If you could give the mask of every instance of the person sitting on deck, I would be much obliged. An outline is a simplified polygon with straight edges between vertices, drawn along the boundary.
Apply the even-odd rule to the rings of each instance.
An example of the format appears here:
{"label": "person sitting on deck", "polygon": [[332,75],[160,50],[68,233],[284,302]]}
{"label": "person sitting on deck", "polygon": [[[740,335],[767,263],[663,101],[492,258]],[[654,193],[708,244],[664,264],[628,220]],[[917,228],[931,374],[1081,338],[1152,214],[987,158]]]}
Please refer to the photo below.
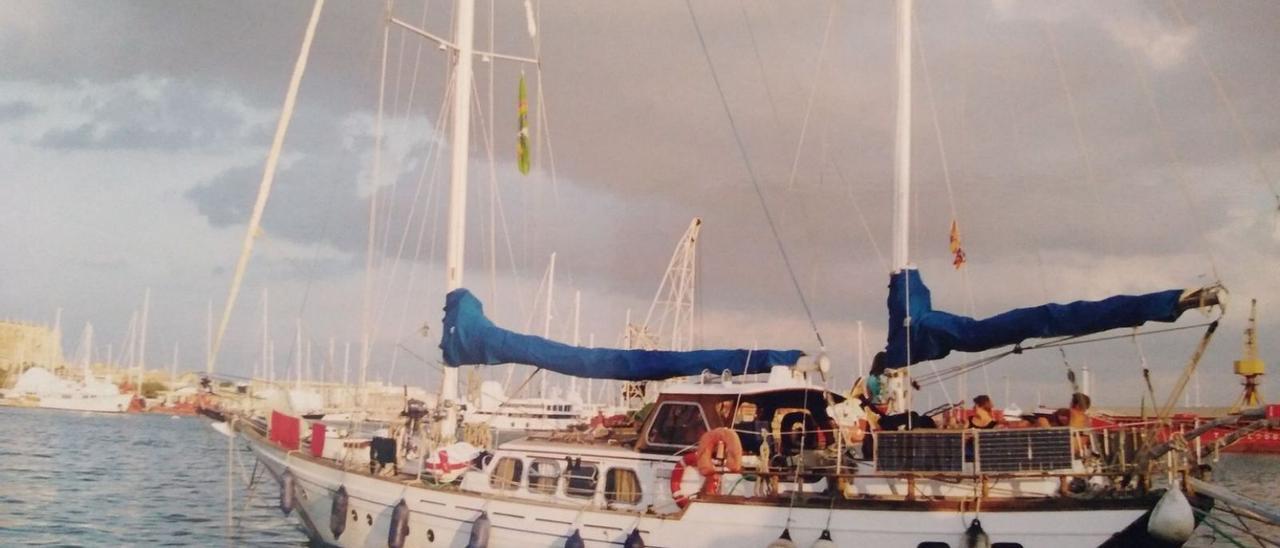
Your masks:
{"label": "person sitting on deck", "polygon": [[873,403],[878,404],[883,402],[882,393],[882,376],[885,372],[887,366],[886,353],[882,351],[877,353],[874,357],[871,368],[866,379],[865,387],[866,395]]}
{"label": "person sitting on deck", "polygon": [[967,420],[967,427],[973,429],[992,429],[1000,426],[994,415],[994,406],[991,399],[987,394],[977,396],[973,399],[974,405],[973,413]]}
{"label": "person sitting on deck", "polygon": [[1058,416],[1065,419],[1065,423],[1061,423],[1062,426],[1068,426],[1072,428],[1072,443],[1073,453],[1082,458],[1090,452],[1091,442],[1091,435],[1089,429],[1092,423],[1087,413],[1091,406],[1091,399],[1086,393],[1074,392],[1071,398],[1070,407],[1065,410],[1059,410]]}
{"label": "person sitting on deck", "polygon": [[1090,421],[1087,413],[1091,406],[1091,398],[1083,393],[1077,392],[1072,394],[1069,411],[1069,417],[1067,426],[1084,429],[1090,427]]}

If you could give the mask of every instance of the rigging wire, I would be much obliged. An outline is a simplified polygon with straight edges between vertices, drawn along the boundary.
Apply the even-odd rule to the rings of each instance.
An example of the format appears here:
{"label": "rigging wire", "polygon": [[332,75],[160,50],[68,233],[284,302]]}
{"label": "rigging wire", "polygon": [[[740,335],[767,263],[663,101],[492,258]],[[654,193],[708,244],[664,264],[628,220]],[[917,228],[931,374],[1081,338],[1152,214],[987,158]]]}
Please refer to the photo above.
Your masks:
{"label": "rigging wire", "polygon": [[366,404],[366,392],[367,370],[370,362],[372,341],[372,316],[374,273],[374,252],[376,241],[377,218],[382,148],[387,56],[390,28],[391,1],[387,0],[384,18],[381,60],[374,134],[374,156],[371,180],[369,218],[367,231],[365,277],[362,312],[362,342],[359,359],[360,363],[358,403]]}
{"label": "rigging wire", "polygon": [[[440,139],[430,139],[428,151],[419,173],[413,196],[410,201],[404,228],[401,234],[386,282],[386,287],[376,311],[373,326],[375,338],[384,315],[388,307],[405,249],[416,217],[421,196],[428,179],[427,174],[429,168],[431,173],[430,181],[434,192],[440,165],[439,156],[442,149]],[[452,96],[452,91],[446,91],[442,96],[441,104],[437,115],[436,124],[430,128],[429,136],[433,133],[438,134],[444,130],[447,122],[446,108]],[[431,206],[429,199],[425,207]],[[453,82],[451,76],[448,82]],[[426,215],[425,210],[422,215]]]}
{"label": "rigging wire", "polygon": [[[1046,23],[1042,26],[1065,98],[1072,123],[1076,147],[1085,171],[1085,181],[1095,206],[1095,218],[1100,224],[1105,224],[1105,215],[1101,207],[1102,203],[1092,151],[1087,142],[1084,133],[1080,115],[1074,93],[1071,88],[1057,42],[1056,36],[1050,23]],[[1103,238],[1104,244],[1108,253],[1113,257],[1118,256],[1112,238]]]}
{"label": "rigging wire", "polygon": [[757,68],[761,76],[761,80],[770,109],[775,128],[780,131],[782,127],[781,120],[777,107],[776,102],[767,78],[759,46],[746,7],[745,0],[739,0],[739,6],[740,10],[752,49]]}
{"label": "rigging wire", "polygon": [[[1280,216],[1280,192],[1267,171],[1252,134],[1242,122],[1238,109],[1228,93],[1222,79],[1218,73],[1208,61],[1202,49],[1193,41],[1190,46],[1195,53],[1198,60],[1212,81],[1216,95],[1222,106],[1228,113],[1238,134],[1253,162],[1258,180],[1272,195],[1277,205],[1276,213]],[[1167,4],[1180,23],[1186,26],[1190,26],[1181,8],[1176,0],[1167,0]]]}
{"label": "rigging wire", "polygon": [[[489,132],[486,128],[486,118],[483,112],[477,109],[476,114],[480,121],[481,139],[486,147],[486,152],[490,165],[491,187],[491,226],[491,237],[497,230],[499,226],[494,225],[496,219],[500,226],[505,242],[513,276],[517,279],[521,279],[521,273],[516,263],[510,233],[507,224],[502,200],[498,191],[496,170],[495,147],[495,134]],[[520,284],[514,284],[521,315],[525,315],[525,294]],[[487,120],[488,127],[492,127],[493,122],[496,117],[492,115],[493,110]],[[496,253],[496,241],[489,243],[492,247],[491,253]],[[496,273],[496,256],[494,256],[492,265]],[[472,95],[478,99],[478,91]]]}
{"label": "rigging wire", "polygon": [[[406,126],[410,123],[408,116],[415,97],[423,47],[426,41],[419,40],[416,50],[412,73],[409,86],[407,103],[405,111],[400,114],[401,118]],[[423,1],[423,13],[419,24],[419,28],[425,28],[429,14],[430,0]]]}
{"label": "rigging wire", "polygon": [[[1194,225],[1202,240],[1207,240],[1206,225],[1192,197],[1190,186],[1184,161],[1174,146],[1168,126],[1156,103],[1149,76],[1143,68],[1136,51],[1133,51],[1130,58],[1152,118],[1159,144],[1169,158],[1174,174],[1173,178],[1178,186],[1180,193],[1186,202]],[[1214,253],[1206,241],[1202,248],[1204,255],[1210,266],[1215,281],[1221,280]]]}
{"label": "rigging wire", "polygon": [[753,167],[729,105],[707,45],[703,32],[691,4],[691,0],[684,0],[705,59],[722,106],[750,181],[756,194],[777,247],[795,291],[807,317],[814,335],[821,349],[825,349],[825,345],[808,302],[800,285]]}
{"label": "rigging wire", "polygon": [[[942,131],[923,38],[913,12],[913,24],[915,28],[914,36],[921,63],[922,75],[930,108],[932,125],[937,146],[942,173],[952,220],[959,226],[959,217],[950,169]],[[967,301],[968,315],[972,316],[976,315],[976,305],[973,289],[967,268],[959,267]],[[990,379],[986,368],[982,368],[983,379],[987,395],[991,393]]]}
{"label": "rigging wire", "polygon": [[853,207],[865,234],[872,247],[881,266],[884,273],[890,271],[890,266],[871,230],[868,220],[859,204],[858,200],[854,198],[852,181],[847,179],[838,162],[831,160],[830,163],[833,168],[840,182],[846,189],[846,196]]}
{"label": "rigging wire", "polygon": [[[439,140],[433,140],[423,167],[413,201],[416,203],[424,180],[430,180],[430,187],[424,204],[406,284],[405,295],[412,295],[416,282],[423,241],[429,221],[437,217],[431,213],[439,209],[439,176],[441,163],[439,159],[442,147],[438,146]],[[398,360],[398,349],[403,348],[402,342],[406,332],[405,327],[408,322],[408,313],[412,298],[405,298],[402,303],[390,368],[393,370]],[[452,94],[452,85],[449,85],[442,101],[440,113],[437,117],[436,133],[443,134],[448,125],[448,117],[443,114]],[[436,247],[435,230],[437,225],[433,223],[433,232],[427,264],[434,263]],[[383,308],[378,314],[379,322],[388,305],[392,286],[390,282],[382,304]],[[406,221],[406,237],[413,220],[413,208],[411,208],[409,217]],[[395,264],[398,266],[405,242],[402,238]],[[431,166],[430,177],[427,176],[427,166]],[[394,281],[394,265],[391,279]]]}
{"label": "rigging wire", "polygon": [[818,54],[814,71],[813,82],[807,102],[797,142],[787,186],[789,190],[794,188],[796,178],[802,154],[804,143],[816,97],[820,88],[821,78],[825,57],[832,27],[838,7],[838,2],[831,1],[820,48]]}
{"label": "rigging wire", "polygon": [[1213,321],[1135,333],[1087,338],[1083,335],[1066,336],[1028,346],[1015,345],[1010,349],[989,357],[981,358],[944,369],[940,370],[940,375],[936,378],[932,376],[917,376],[916,380],[922,386],[927,386],[933,383],[947,380],[972,369],[985,366],[1007,356],[1037,350],[1052,349],[1066,346],[1097,343],[1121,339],[1170,333],[1186,330],[1206,327],[1214,323]]}
{"label": "rigging wire", "polygon": [[[385,279],[385,288],[380,298],[373,296],[374,288],[369,286],[369,299],[376,301],[371,324],[367,326],[371,340],[376,340],[381,328],[383,318],[389,308],[390,300],[404,254],[405,247],[413,225],[422,191],[427,180],[427,170],[431,168],[433,189],[440,163],[438,159],[441,148],[439,139],[430,138],[432,134],[428,132],[429,147],[420,171],[413,197],[409,202],[409,207],[403,230],[400,237],[395,255]],[[391,223],[394,211],[393,192],[399,185],[395,180],[385,192],[387,205],[385,212],[386,216],[381,253],[379,257],[384,260],[389,253],[389,246],[391,239]],[[446,122],[445,110],[452,95],[452,85],[442,95],[434,127],[429,127],[438,133],[444,129]],[[381,131],[383,113],[380,100],[377,122],[378,130],[375,159],[375,185],[382,138]],[[406,109],[403,114],[403,126],[407,129],[412,113],[413,94],[411,93],[406,103]],[[397,345],[403,338],[407,314],[403,309],[396,337]],[[393,347],[391,359],[392,372],[398,359],[398,351]],[[375,227],[375,206],[371,206],[370,228]],[[415,65],[415,81],[411,83],[411,88],[416,87],[417,66]],[[380,85],[380,90],[385,84],[385,67]],[[453,79],[452,70],[445,79],[451,83]],[[379,191],[375,186],[374,202]],[[421,246],[421,235],[417,245]],[[368,276],[373,277],[373,273],[369,271]],[[415,248],[415,257],[419,251]],[[369,267],[373,258],[369,258]],[[411,270],[417,265],[411,265]]]}
{"label": "rigging wire", "polygon": [[[1058,347],[1058,351],[1064,367],[1066,371],[1066,377],[1071,388],[1071,393],[1076,393],[1080,391],[1075,374],[1065,351],[1062,347]],[[1041,246],[1037,245],[1036,250],[1037,272],[1041,287],[1044,300],[1049,300],[1049,292],[1047,288],[1043,257],[1041,250]]]}

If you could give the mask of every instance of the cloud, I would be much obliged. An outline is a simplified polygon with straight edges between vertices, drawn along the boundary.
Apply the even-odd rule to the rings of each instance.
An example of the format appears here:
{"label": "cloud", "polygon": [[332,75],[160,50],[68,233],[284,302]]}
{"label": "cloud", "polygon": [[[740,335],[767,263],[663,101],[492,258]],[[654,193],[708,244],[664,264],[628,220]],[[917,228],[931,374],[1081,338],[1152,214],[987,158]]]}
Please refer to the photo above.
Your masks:
{"label": "cloud", "polygon": [[1118,45],[1136,52],[1154,68],[1163,70],[1182,64],[1198,36],[1197,28],[1161,19],[1142,2],[1115,3],[1017,2],[1010,0],[992,0],[991,7],[996,17],[1002,20],[1020,22],[1037,22],[1057,28],[1076,29],[1083,23],[1104,29],[1108,38]]}
{"label": "cloud", "polygon": [[24,118],[36,113],[40,110],[34,104],[28,101],[19,100],[0,103],[0,124]]}
{"label": "cloud", "polygon": [[1176,25],[1160,21],[1148,14],[1138,15],[1129,15],[1118,14],[1104,21],[1105,28],[1118,43],[1139,53],[1156,69],[1166,69],[1179,65],[1184,62],[1190,48],[1194,46],[1198,36],[1197,30],[1193,27]]}
{"label": "cloud", "polygon": [[[208,149],[236,145],[256,131],[261,116],[246,106],[236,95],[214,89],[203,89],[189,83],[180,83],[170,79],[137,77],[107,84],[79,82],[64,100],[71,108],[58,113],[56,125],[34,140],[37,145],[53,149],[140,150],[147,149],[170,150]],[[77,118],[79,123],[67,123]]]}

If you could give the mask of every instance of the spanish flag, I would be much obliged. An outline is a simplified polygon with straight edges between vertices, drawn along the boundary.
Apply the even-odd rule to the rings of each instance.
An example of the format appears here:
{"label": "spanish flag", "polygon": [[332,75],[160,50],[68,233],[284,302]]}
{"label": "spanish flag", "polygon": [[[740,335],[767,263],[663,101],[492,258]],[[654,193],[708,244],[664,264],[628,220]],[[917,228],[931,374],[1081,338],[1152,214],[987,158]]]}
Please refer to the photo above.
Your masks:
{"label": "spanish flag", "polygon": [[949,246],[950,250],[953,255],[953,266],[958,270],[963,267],[966,262],[966,256],[962,246],[957,221],[953,219],[950,229],[950,237]]}
{"label": "spanish flag", "polygon": [[522,174],[528,174],[530,170],[529,135],[527,118],[528,112],[528,108],[525,79],[522,72],[519,82],[518,99],[518,126],[517,149],[517,162],[518,168]]}

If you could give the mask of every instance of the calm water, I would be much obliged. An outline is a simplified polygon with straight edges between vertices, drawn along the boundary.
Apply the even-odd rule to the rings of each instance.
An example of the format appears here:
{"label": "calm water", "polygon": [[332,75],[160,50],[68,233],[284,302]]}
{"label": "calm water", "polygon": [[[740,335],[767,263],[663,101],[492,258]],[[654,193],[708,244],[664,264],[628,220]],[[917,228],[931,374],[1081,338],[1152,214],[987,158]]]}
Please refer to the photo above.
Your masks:
{"label": "calm water", "polygon": [[[97,415],[47,410],[0,408],[0,546],[24,545],[89,546],[167,546],[202,545],[301,546],[307,543],[295,520],[283,517],[276,507],[278,487],[265,475],[251,497],[242,479],[235,480],[235,524],[227,526],[227,439],[210,428],[206,419],[187,417],[178,419],[157,415]],[[1215,469],[1216,480],[1246,495],[1280,505],[1280,456],[1225,456]],[[1213,539],[1212,531],[1202,525],[1191,545],[1198,548],[1235,546],[1224,538]],[[245,452],[234,470],[247,478],[253,465],[250,455]],[[1271,538],[1280,538],[1280,530],[1249,524]],[[1255,542],[1236,537],[1244,546],[1257,546]]]}
{"label": "calm water", "polygon": [[[245,480],[235,480],[235,525],[227,526],[227,438],[211,429],[206,419],[191,417],[176,419],[161,415],[102,415],[50,410],[0,408],[0,546],[28,545],[85,546],[153,546],[218,545],[291,546],[305,545],[305,538],[294,521],[283,517],[275,505],[278,488],[268,475],[263,477],[254,497],[248,497]],[[237,471],[247,477],[254,467],[250,456],[245,452]]]}

